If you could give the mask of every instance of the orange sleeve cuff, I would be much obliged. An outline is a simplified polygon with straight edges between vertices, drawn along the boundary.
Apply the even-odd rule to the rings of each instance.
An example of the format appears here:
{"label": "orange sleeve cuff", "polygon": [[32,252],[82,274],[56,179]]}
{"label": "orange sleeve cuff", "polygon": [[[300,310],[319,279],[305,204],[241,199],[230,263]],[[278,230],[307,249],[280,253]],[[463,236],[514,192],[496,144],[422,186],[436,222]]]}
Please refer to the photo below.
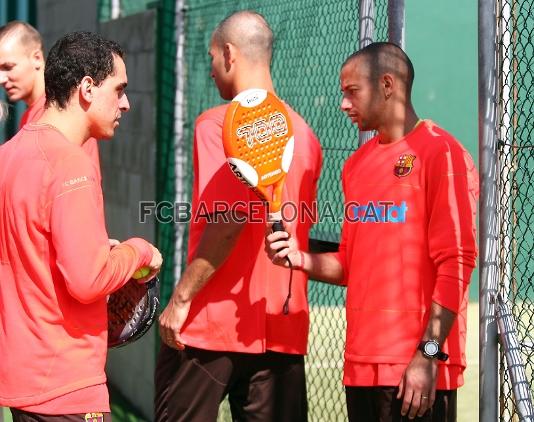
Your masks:
{"label": "orange sleeve cuff", "polygon": [[148,265],[152,260],[153,252],[151,247],[149,243],[143,239],[139,238],[130,238],[122,243],[132,247],[137,252],[138,256],[138,262],[136,268],[137,269],[144,266]]}

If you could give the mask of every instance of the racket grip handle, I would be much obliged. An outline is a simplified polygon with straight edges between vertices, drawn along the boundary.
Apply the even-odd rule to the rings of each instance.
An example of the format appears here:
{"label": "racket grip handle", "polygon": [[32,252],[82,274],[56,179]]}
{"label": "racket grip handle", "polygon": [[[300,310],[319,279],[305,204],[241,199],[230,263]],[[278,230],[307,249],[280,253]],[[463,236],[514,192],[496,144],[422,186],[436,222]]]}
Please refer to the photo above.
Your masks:
{"label": "racket grip handle", "polygon": [[277,221],[273,223],[272,227],[272,231],[275,232],[281,231],[285,231],[285,229],[282,221]]}

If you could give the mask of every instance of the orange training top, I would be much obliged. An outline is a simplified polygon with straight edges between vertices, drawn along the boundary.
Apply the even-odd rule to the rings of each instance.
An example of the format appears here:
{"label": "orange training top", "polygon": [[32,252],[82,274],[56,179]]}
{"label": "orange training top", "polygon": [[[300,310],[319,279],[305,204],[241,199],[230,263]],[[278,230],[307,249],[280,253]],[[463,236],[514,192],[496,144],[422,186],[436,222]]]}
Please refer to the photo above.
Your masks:
{"label": "orange training top", "polygon": [[[43,94],[35,103],[28,107],[22,116],[19,125],[19,130],[26,124],[35,122],[43,115],[45,108],[46,96]],[[97,180],[101,183],[101,172],[100,167],[99,152],[96,138],[89,138],[83,145],[82,147],[91,158],[95,164],[97,171]]]}
{"label": "orange training top", "polygon": [[52,126],[28,124],[10,141],[0,146],[0,322],[0,405],[31,410],[38,413],[57,414],[109,411],[104,369],[107,350],[107,315],[106,296],[126,283],[136,269],[150,263],[152,256],[151,246],[142,239],[131,239],[111,249],[105,227],[102,194],[95,166],[80,147],[70,142]]}
{"label": "orange training top", "polygon": [[[226,206],[247,216],[248,221],[229,256],[194,299],[182,334],[188,345],[209,350],[261,353],[270,350],[287,353],[306,354],[309,321],[307,295],[307,277],[304,272],[295,270],[293,276],[292,296],[289,303],[289,315],[283,315],[282,309],[288,290],[289,270],[272,264],[264,251],[265,221],[265,208],[253,192],[236,178],[226,161],[221,138],[223,118],[228,106],[224,105],[205,111],[196,121],[194,145],[194,172],[192,210],[189,239],[188,263],[194,258],[209,215],[223,210]],[[295,151],[284,189],[284,201],[297,205],[304,203],[311,208],[311,202],[315,200],[316,187],[320,172],[322,153],[317,138],[301,117],[290,109],[295,137]],[[311,218],[298,218],[289,228],[303,249],[307,248],[309,230],[312,224]],[[293,206],[288,206],[284,213],[293,213]]]}
{"label": "orange training top", "polygon": [[478,192],[478,175],[471,157],[453,137],[430,121],[424,121],[403,138],[391,144],[380,144],[378,135],[357,150],[346,162],[342,175],[346,208],[339,255],[348,285],[346,311],[348,325],[346,339],[344,384],[352,386],[398,386],[404,370],[414,354],[426,328],[432,301],[459,314],[442,349],[449,354],[449,361],[439,363],[437,389],[454,389],[463,384],[462,372],[465,367],[466,312],[468,300],[468,285],[477,255],[475,215]]}

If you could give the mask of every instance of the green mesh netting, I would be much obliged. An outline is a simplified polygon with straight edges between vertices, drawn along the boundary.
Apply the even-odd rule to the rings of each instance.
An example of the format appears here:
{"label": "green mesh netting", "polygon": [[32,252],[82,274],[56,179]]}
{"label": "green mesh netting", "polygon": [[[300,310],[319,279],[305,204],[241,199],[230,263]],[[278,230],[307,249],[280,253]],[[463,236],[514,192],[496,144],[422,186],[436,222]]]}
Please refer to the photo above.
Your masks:
{"label": "green mesh netting", "polygon": [[[163,1],[151,0],[120,0],[118,5],[120,11],[118,16],[123,17],[142,12],[156,5],[160,6],[159,5],[163,3]],[[106,21],[111,19],[112,4],[112,0],[99,0],[98,7],[98,15],[100,21]]]}
{"label": "green mesh netting", "polygon": [[[500,76],[499,127],[499,159],[500,167],[499,190],[500,260],[500,293],[510,301],[514,321],[517,328],[517,338],[519,345],[519,352],[516,356],[518,365],[525,364],[530,393],[534,390],[534,299],[534,208],[534,186],[532,182],[534,175],[534,143],[532,137],[534,131],[532,85],[534,81],[534,42],[532,36],[534,29],[534,3],[526,0],[504,0],[499,3],[498,40],[498,72]],[[504,355],[504,347],[501,343],[500,388],[499,415],[501,421],[519,420],[512,388],[512,380],[506,366]]]}
{"label": "green mesh netting", "polygon": [[[157,86],[157,177],[156,196],[159,203],[167,202],[173,203],[175,198],[175,113],[176,71],[175,67],[176,57],[175,0],[162,0],[159,5],[157,16],[157,73],[158,77]],[[166,304],[174,288],[175,277],[174,272],[176,263],[174,258],[175,248],[175,229],[172,223],[172,209],[166,209],[161,217],[170,218],[171,223],[157,222],[157,245],[164,258],[163,268],[160,274],[161,287],[162,309]]]}

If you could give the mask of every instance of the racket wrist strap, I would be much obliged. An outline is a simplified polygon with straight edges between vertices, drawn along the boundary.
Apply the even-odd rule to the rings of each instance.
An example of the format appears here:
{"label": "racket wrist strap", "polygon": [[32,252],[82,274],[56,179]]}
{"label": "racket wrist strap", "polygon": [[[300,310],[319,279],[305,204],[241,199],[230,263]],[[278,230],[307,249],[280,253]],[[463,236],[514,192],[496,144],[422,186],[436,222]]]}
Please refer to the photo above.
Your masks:
{"label": "racket wrist strap", "polygon": [[291,298],[292,288],[293,270],[293,266],[291,261],[287,256],[286,259],[288,263],[290,272],[289,276],[288,293],[285,301],[283,307],[282,311],[284,315],[288,315],[289,313],[289,302]]}

